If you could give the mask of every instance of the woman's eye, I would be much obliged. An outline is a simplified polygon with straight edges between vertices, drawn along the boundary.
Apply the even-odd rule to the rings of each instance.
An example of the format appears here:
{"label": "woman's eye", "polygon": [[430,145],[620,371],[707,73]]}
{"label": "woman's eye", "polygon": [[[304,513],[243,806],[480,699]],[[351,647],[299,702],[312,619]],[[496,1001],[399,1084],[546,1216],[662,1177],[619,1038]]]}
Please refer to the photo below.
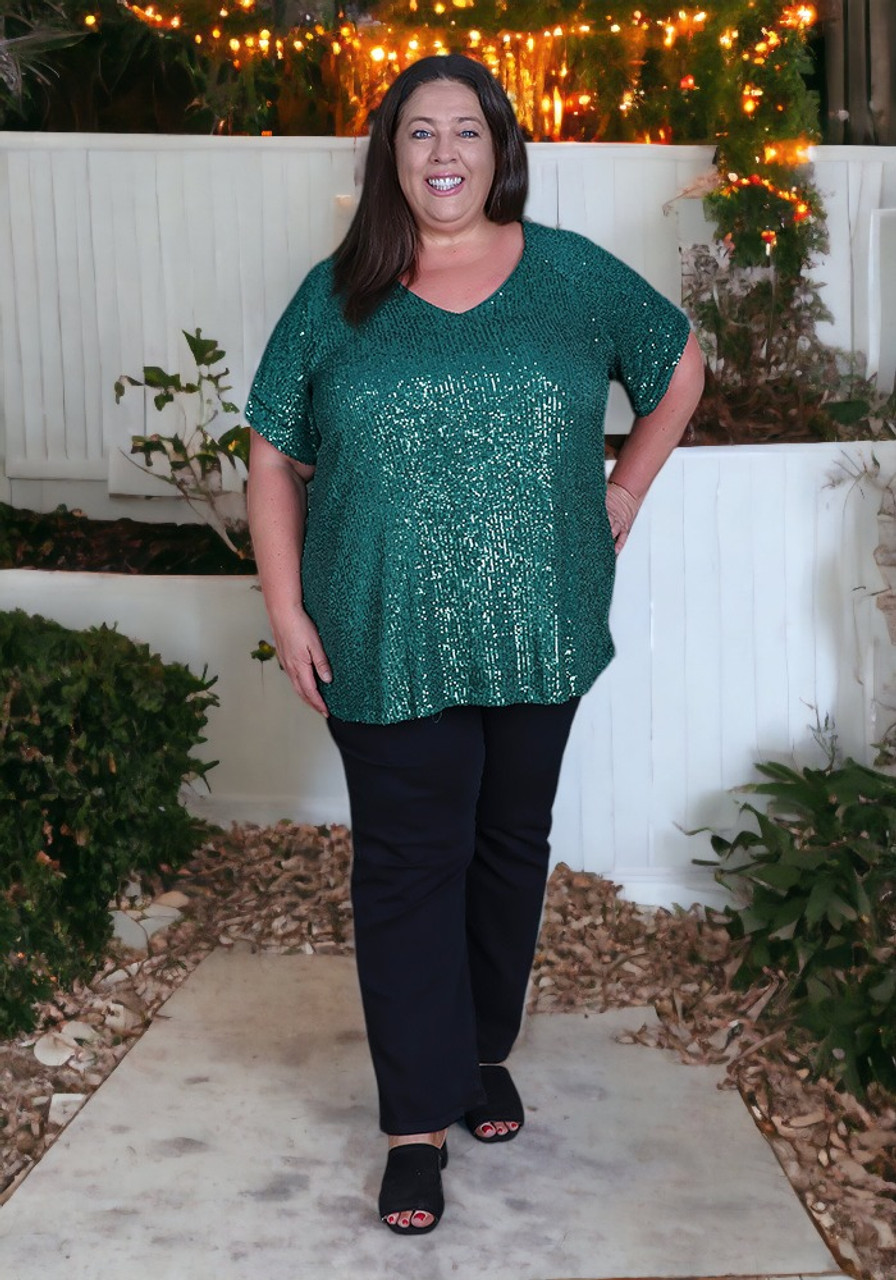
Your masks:
{"label": "woman's eye", "polygon": [[427,138],[431,136],[430,132],[423,128],[413,130],[411,137],[415,139]]}
{"label": "woman's eye", "polygon": [[475,138],[479,136],[478,132],[473,129],[468,129],[460,131],[460,136],[464,138]]}

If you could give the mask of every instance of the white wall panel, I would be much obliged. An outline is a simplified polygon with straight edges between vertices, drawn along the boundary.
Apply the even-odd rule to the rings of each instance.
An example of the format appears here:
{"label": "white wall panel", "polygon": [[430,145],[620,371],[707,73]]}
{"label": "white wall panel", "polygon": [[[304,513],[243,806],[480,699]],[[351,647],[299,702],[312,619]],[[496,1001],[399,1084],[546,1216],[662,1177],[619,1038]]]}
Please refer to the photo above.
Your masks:
{"label": "white wall panel", "polygon": [[[876,708],[869,672],[884,691],[896,688],[896,661],[872,593],[880,589],[872,557],[880,493],[870,483],[829,485],[844,457],[855,472],[871,460],[870,445],[678,449],[656,482],[621,557],[611,619],[618,655],[581,704],[564,764],[555,811],[554,857],[611,877],[637,900],[670,904],[714,897],[712,880],[692,866],[693,858],[711,856],[707,836],[687,836],[685,830],[708,824],[725,829],[735,820],[737,800],[729,790],[755,779],[754,761],[770,758],[822,764],[810,730],[816,715],[834,714],[844,752],[869,760],[868,724],[883,732],[896,713]],[[340,767],[321,722],[292,695],[281,672],[252,662],[248,653],[267,631],[261,599],[248,580],[119,579],[109,575],[40,574],[10,570],[0,574],[1,607],[21,606],[76,626],[104,620],[158,648],[164,656],[220,674],[221,707],[212,714],[204,757],[219,760],[207,809],[217,820],[339,820],[348,816]],[[896,443],[874,446],[887,475],[896,470]]]}

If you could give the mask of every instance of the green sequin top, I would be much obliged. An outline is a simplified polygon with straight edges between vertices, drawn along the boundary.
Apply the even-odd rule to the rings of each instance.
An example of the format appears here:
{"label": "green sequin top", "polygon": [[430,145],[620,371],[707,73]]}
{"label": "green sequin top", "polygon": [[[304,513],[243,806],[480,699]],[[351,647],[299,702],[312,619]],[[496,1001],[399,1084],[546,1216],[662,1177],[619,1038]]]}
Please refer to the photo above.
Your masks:
{"label": "green sequin top", "polygon": [[245,412],[252,427],[287,455],[316,467],[310,493],[302,571],[305,606],[318,628],[334,677],[321,691],[332,713],[344,719],[385,724],[434,714],[446,706],[561,702],[586,692],[614,654],[608,621],[616,558],[605,509],[603,422],[610,378],[621,380],[639,417],[653,411],[664,394],[690,331],[684,314],[623,263],[581,235],[525,222],[523,256],[506,282],[488,300],[461,314],[442,310],[398,285],[368,321],[354,328],[345,321],[333,292],[330,259],[312,269],[281,318],[262,357]]}

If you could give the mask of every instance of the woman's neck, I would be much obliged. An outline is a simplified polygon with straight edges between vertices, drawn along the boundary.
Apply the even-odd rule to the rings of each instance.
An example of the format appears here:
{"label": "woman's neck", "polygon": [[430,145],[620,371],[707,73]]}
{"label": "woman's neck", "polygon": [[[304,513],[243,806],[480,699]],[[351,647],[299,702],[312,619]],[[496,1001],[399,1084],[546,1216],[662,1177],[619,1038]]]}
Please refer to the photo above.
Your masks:
{"label": "woman's neck", "polygon": [[521,257],[524,243],[521,223],[516,222],[508,224],[486,223],[486,229],[452,239],[421,236],[414,278],[404,282],[411,291],[434,305],[446,310],[460,312],[471,309],[492,295],[512,274]]}

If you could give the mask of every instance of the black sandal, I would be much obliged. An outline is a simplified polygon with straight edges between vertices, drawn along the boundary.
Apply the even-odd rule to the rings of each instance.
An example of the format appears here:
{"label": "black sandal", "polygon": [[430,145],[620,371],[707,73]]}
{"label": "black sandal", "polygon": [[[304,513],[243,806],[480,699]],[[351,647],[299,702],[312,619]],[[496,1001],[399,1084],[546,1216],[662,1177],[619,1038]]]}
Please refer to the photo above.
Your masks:
{"label": "black sandal", "polygon": [[[422,1235],[434,1230],[444,1211],[444,1198],[441,1182],[441,1172],[449,1161],[446,1141],[440,1148],[428,1143],[403,1144],[390,1149],[380,1191],[378,1209],[381,1220],[394,1232],[401,1235]],[[415,1227],[412,1223],[405,1227],[387,1221],[388,1216],[408,1210],[432,1214],[434,1221],[424,1227]]]}
{"label": "black sandal", "polygon": [[[522,1102],[508,1070],[502,1065],[482,1065],[480,1069],[482,1081],[487,1097],[487,1103],[464,1113],[464,1118],[466,1125],[473,1137],[482,1142],[491,1144],[509,1141],[515,1138],[524,1124],[524,1114]],[[490,1136],[479,1135],[475,1130],[487,1122],[499,1121],[516,1123],[518,1127],[501,1134],[497,1132]]]}

